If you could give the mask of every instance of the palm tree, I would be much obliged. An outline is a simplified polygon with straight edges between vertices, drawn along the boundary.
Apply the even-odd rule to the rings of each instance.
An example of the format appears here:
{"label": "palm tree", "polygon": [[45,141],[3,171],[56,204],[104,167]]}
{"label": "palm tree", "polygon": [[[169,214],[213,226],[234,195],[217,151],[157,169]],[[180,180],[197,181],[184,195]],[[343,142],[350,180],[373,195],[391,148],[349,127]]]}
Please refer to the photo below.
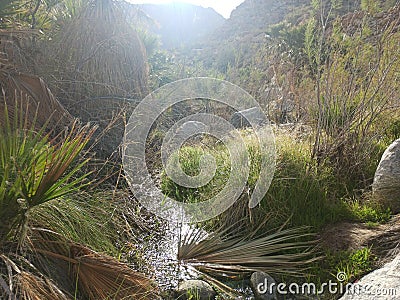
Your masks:
{"label": "palm tree", "polygon": [[[97,206],[83,205],[75,202],[71,208],[53,201],[64,202],[69,201],[67,195],[78,191],[84,186],[90,183],[87,179],[88,173],[81,173],[82,168],[89,159],[77,159],[92,135],[95,129],[89,125],[81,126],[76,122],[66,131],[53,138],[45,132],[45,127],[38,128],[35,123],[27,127],[29,116],[20,111],[17,103],[13,106],[15,114],[10,116],[7,104],[4,104],[3,125],[0,129],[0,294],[11,299],[71,299],[86,295],[90,299],[157,299],[157,291],[148,278],[110,256],[96,252],[77,242],[69,239],[70,231],[80,232],[76,228],[84,218],[89,218],[97,228],[100,221],[96,212]],[[56,233],[57,226],[47,226],[52,224],[51,219],[69,224],[59,227],[65,229]],[[90,211],[95,211],[91,217],[85,217]],[[105,238],[99,234],[96,238]],[[67,216],[75,211],[75,215]]]}
{"label": "palm tree", "polygon": [[48,46],[49,55],[53,58],[52,62],[56,63],[58,74],[51,73],[56,77],[56,81],[51,85],[59,89],[54,89],[62,102],[69,107],[71,103],[89,98],[119,95],[117,96],[139,99],[147,93],[147,85],[148,69],[145,49],[134,28],[126,21],[124,12],[117,1],[109,0],[90,0],[84,5],[76,16],[64,20],[54,38]]}
{"label": "palm tree", "polygon": [[96,138],[103,145],[95,148],[99,157],[107,159],[116,153],[123,136],[125,119],[130,113],[136,101],[140,101],[148,92],[148,68],[146,50],[136,31],[127,20],[127,15],[120,1],[108,0],[90,0],[81,2],[81,7],[74,7],[74,13],[69,17],[62,17],[49,35],[52,39],[42,39],[40,46],[43,53],[39,71],[44,77],[52,90],[63,105],[71,114],[86,122],[93,121],[99,125],[99,133],[108,132]]}

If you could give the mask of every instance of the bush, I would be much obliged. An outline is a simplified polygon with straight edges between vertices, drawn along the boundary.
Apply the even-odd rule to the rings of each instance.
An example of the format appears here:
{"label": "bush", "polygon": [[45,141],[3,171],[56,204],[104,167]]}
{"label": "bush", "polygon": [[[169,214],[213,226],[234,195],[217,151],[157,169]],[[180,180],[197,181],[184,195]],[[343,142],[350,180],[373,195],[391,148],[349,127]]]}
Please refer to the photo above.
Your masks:
{"label": "bush", "polygon": [[59,141],[49,139],[43,127],[39,132],[35,131],[35,124],[28,128],[24,128],[26,120],[21,112],[20,118],[18,110],[12,121],[5,104],[4,120],[5,124],[0,130],[0,244],[8,240],[13,236],[18,238],[20,242],[24,241],[27,218],[31,209],[54,199],[59,198],[66,194],[77,190],[84,185],[87,175],[78,175],[79,170],[86,164],[87,160],[75,164],[75,160],[88,142],[95,129],[87,126],[81,128],[75,123],[69,131],[65,133],[65,137],[58,136]]}

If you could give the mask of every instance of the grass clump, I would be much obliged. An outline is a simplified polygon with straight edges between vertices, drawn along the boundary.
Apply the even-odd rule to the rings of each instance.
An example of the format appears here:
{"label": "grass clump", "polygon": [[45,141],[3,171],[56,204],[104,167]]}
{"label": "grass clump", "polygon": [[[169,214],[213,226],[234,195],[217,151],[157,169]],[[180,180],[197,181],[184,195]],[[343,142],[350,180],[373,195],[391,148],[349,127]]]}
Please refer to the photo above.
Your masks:
{"label": "grass clump", "polygon": [[274,178],[267,194],[261,204],[264,209],[268,211],[275,212],[277,225],[291,217],[291,224],[299,226],[304,225],[312,226],[317,229],[321,228],[326,224],[335,222],[348,216],[348,210],[342,201],[338,200],[337,195],[337,184],[331,168],[327,165],[321,164],[318,168],[310,158],[309,146],[305,143],[298,142],[291,139],[287,136],[280,136],[277,140],[277,166]]}
{"label": "grass clump", "polygon": [[338,263],[337,268],[338,273],[343,271],[347,276],[347,281],[350,282],[358,278],[367,273],[373,269],[373,265],[376,258],[372,253],[370,247],[365,247],[358,250],[353,251],[344,253],[344,257],[340,257],[339,265]]}
{"label": "grass clump", "polygon": [[189,176],[196,176],[200,174],[201,170],[201,158],[205,155],[211,155],[215,158],[216,168],[216,173],[209,183],[198,188],[188,188],[175,183],[164,171],[162,175],[161,188],[164,193],[178,201],[182,202],[197,203],[211,198],[217,194],[222,189],[229,179],[230,166],[229,153],[225,147],[219,147],[213,148],[192,145],[180,148],[179,153],[175,153],[171,158],[173,160],[178,160],[183,172]]}
{"label": "grass clump", "polygon": [[118,218],[113,214],[115,210],[109,199],[105,200],[95,196],[91,196],[83,192],[79,192],[64,199],[59,199],[51,201],[37,208],[32,211],[30,224],[34,227],[43,228],[50,228],[55,232],[59,233],[68,240],[85,245],[96,251],[107,253],[110,255],[118,255],[117,243],[115,236],[116,226],[111,222],[118,222]]}
{"label": "grass clump", "polygon": [[311,272],[311,273],[316,275],[320,283],[327,282],[330,280],[334,280],[338,281],[337,275],[341,273],[346,275],[342,279],[344,284],[355,281],[373,269],[376,259],[370,247],[363,247],[363,248],[354,250],[338,251],[335,252],[330,250],[326,251],[324,259],[316,263]]}
{"label": "grass clump", "polygon": [[391,217],[391,212],[390,208],[385,208],[377,203],[363,203],[359,201],[349,201],[348,204],[354,219],[354,220],[365,223],[374,224],[378,224],[385,223],[389,221]]}

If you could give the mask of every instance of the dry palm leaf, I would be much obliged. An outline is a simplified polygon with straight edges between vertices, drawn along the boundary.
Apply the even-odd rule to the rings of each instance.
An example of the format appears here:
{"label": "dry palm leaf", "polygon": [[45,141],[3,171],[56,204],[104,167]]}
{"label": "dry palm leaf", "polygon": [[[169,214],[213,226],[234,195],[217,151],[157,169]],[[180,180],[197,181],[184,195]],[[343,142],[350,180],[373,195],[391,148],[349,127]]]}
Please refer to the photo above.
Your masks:
{"label": "dry palm leaf", "polygon": [[72,258],[77,261],[73,265],[73,270],[80,285],[91,299],[147,299],[152,300],[157,299],[157,294],[155,288],[147,278],[143,275],[130,269],[127,265],[119,262],[113,258],[105,255],[101,255],[81,246],[72,246],[71,250]]}
{"label": "dry palm leaf", "polygon": [[78,284],[79,290],[93,300],[102,299],[117,299],[152,300],[159,299],[157,289],[149,279],[144,275],[133,270],[127,265],[118,261],[114,258],[103,254],[98,253],[84,246],[68,242],[67,244],[55,241],[41,240],[34,243],[43,247],[40,249],[35,247],[35,251],[51,258],[67,262],[71,265],[72,275],[72,279]]}
{"label": "dry palm leaf", "polygon": [[[10,118],[16,113],[15,106],[17,98],[21,109],[26,109],[27,119],[31,124],[25,124],[29,127],[31,126],[36,117],[36,124],[39,128],[49,121],[49,128],[56,129],[58,124],[60,128],[71,123],[72,117],[59,102],[55,98],[43,80],[39,77],[22,73],[17,70],[28,70],[32,64],[32,60],[31,53],[26,53],[29,47],[30,39],[38,31],[30,30],[6,29],[8,30],[0,30],[0,92],[5,101],[0,101],[0,110],[4,111],[6,103],[8,107]],[[4,125],[3,114],[0,117],[0,124]]]}
{"label": "dry palm leaf", "polygon": [[[15,254],[10,253],[9,257],[4,254],[0,255],[0,266],[4,267],[0,276],[0,295],[9,296],[6,299],[37,300],[69,300],[73,298],[66,294],[60,289],[56,285],[53,281],[44,275],[30,262],[25,258]],[[25,269],[30,269],[30,271],[24,270]]]}
{"label": "dry palm leaf", "polygon": [[[4,111],[6,104],[11,119],[15,118],[17,102],[20,109],[26,110],[24,112],[18,111],[18,114],[23,114],[27,115],[28,127],[34,124],[39,128],[42,128],[44,124],[48,124],[48,128],[53,130],[62,129],[71,123],[73,118],[58,101],[53,95],[43,80],[39,77],[25,74],[18,72],[9,65],[5,64],[0,61],[0,86],[3,93],[4,101],[0,101],[0,111]],[[0,124],[4,124],[3,114],[0,115]]]}
{"label": "dry palm leaf", "polygon": [[[3,112],[7,103],[10,118],[12,118],[16,112],[15,104],[19,101],[20,108],[26,109],[25,114],[27,114],[28,128],[36,118],[36,125],[40,128],[49,121],[49,128],[57,129],[57,125],[62,128],[66,125],[70,124],[72,120],[71,116],[53,95],[43,80],[39,77],[22,73],[18,70],[28,70],[32,69],[33,59],[32,55],[29,51],[32,36],[35,36],[38,32],[34,30],[26,30],[12,29],[0,30],[0,92],[5,101],[0,101],[0,110]],[[3,114],[0,115],[0,124],[4,125]]]}
{"label": "dry palm leaf", "polygon": [[42,278],[26,271],[23,271],[16,275],[17,295],[19,295],[20,299],[29,300],[66,300],[73,299],[66,295],[52,282],[46,278]]}
{"label": "dry palm leaf", "polygon": [[229,234],[229,229],[219,230],[209,235],[204,239],[197,231],[193,231],[186,236],[181,243],[178,250],[178,259],[182,261],[190,264],[200,271],[215,275],[220,274],[231,275],[255,271],[263,271],[272,274],[286,274],[299,275],[306,268],[308,264],[318,259],[313,257],[312,248],[313,242],[299,242],[312,236],[305,228],[295,228],[297,229],[278,230],[277,232],[259,237],[254,237],[254,233],[249,236],[239,236]]}

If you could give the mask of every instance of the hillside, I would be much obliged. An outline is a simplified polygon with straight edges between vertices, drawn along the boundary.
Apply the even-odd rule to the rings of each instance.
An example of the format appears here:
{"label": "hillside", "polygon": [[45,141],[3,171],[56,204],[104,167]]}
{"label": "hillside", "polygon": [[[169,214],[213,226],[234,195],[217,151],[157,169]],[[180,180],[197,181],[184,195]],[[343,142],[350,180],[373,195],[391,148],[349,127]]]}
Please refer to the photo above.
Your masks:
{"label": "hillside", "polygon": [[[223,24],[209,34],[192,48],[196,48],[195,53],[187,54],[193,59],[198,59],[203,62],[208,66],[213,66],[224,72],[228,64],[238,63],[238,59],[247,64],[256,54],[260,48],[275,42],[274,39],[280,40],[283,38],[280,31],[290,31],[297,30],[301,31],[300,27],[305,28],[309,19],[312,9],[310,0],[246,0],[233,11],[230,18],[224,21]],[[344,23],[350,23],[354,15],[355,21],[364,15],[361,11],[361,0],[344,0],[341,5],[340,9],[335,9],[335,13],[344,17]],[[399,1],[381,1],[379,6],[382,11],[381,16],[392,15],[390,18],[396,18],[396,12],[389,10]],[[325,1],[322,7],[322,12],[325,16],[330,10],[329,1]],[[292,42],[297,43],[300,41],[293,41],[299,37],[287,36],[289,40],[284,42]],[[199,53],[197,49],[202,49],[200,56],[196,55]]]}

